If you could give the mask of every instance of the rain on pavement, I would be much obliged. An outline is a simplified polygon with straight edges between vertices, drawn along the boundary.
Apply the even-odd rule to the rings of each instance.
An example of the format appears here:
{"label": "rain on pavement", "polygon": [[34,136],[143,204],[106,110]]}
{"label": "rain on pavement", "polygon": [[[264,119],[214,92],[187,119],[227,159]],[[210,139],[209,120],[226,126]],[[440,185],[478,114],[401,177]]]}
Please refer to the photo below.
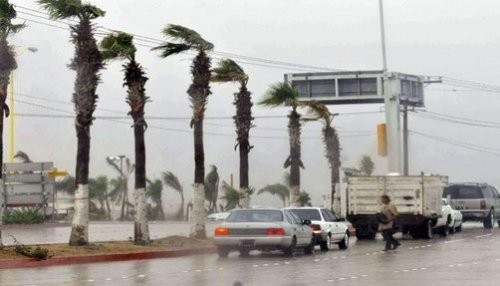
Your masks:
{"label": "rain on pavement", "polygon": [[318,248],[312,257],[299,253],[292,258],[285,257],[280,253],[262,254],[254,251],[249,258],[242,258],[236,253],[231,253],[227,259],[219,259],[216,254],[190,256],[178,258],[160,259],[50,267],[31,269],[0,270],[0,286],[27,285],[191,285],[239,285],[281,285],[433,285],[495,285],[494,281],[500,281],[500,252],[496,251],[500,246],[500,229],[484,230],[478,224],[466,223],[463,231],[447,238],[436,237],[430,240],[420,240],[402,239],[403,245],[396,251],[382,252],[383,244],[379,237],[376,241],[357,241],[353,238],[347,251],[335,250],[321,253]]}

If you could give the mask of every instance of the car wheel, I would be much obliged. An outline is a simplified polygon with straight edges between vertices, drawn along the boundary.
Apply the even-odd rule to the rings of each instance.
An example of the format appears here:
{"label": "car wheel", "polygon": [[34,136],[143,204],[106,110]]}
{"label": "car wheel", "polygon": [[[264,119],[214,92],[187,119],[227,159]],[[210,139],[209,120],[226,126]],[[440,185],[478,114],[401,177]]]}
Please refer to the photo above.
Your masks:
{"label": "car wheel", "polygon": [[229,253],[229,249],[222,247],[220,247],[217,249],[218,255],[221,258],[227,258]]}
{"label": "car wheel", "polygon": [[490,210],[490,211],[486,217],[484,218],[483,223],[483,227],[486,229],[490,229],[494,227],[495,219],[493,210]]}
{"label": "car wheel", "polygon": [[456,232],[458,232],[462,231],[462,224],[461,224],[455,228]]}
{"label": "car wheel", "polygon": [[309,255],[313,254],[315,245],[315,241],[314,236],[311,240],[310,244],[304,248],[304,253],[308,255]]}
{"label": "car wheel", "polygon": [[325,241],[322,241],[320,244],[320,250],[323,251],[328,251],[330,249],[331,245],[331,234],[328,234]]}
{"label": "car wheel", "polygon": [[454,220],[450,223],[449,228],[449,233],[452,234],[456,233],[455,221]]}
{"label": "car wheel", "polygon": [[292,242],[290,246],[284,249],[284,254],[287,256],[293,256],[295,252],[296,244],[297,242],[296,237],[293,237]]}
{"label": "car wheel", "polygon": [[344,237],[338,244],[340,249],[344,250],[348,248],[349,244],[349,236],[347,232],[346,234],[345,232]]}
{"label": "car wheel", "polygon": [[450,232],[450,228],[448,224],[443,225],[445,226],[440,227],[440,235],[444,237],[447,237],[448,236]]}
{"label": "car wheel", "polygon": [[240,248],[239,251],[241,257],[248,257],[249,255],[250,249],[244,248]]}

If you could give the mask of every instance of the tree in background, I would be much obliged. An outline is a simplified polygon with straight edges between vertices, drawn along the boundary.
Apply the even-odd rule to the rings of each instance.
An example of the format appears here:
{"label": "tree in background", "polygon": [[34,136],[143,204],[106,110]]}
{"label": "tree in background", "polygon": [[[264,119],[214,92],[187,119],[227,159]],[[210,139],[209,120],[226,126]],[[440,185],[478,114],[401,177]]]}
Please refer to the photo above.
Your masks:
{"label": "tree in background", "polygon": [[212,74],[211,81],[216,82],[238,82],[240,86],[239,92],[234,94],[234,104],[236,107],[236,114],[233,118],[236,126],[237,142],[235,149],[239,147],[239,157],[240,161],[239,176],[239,182],[241,202],[243,208],[248,208],[250,205],[250,195],[251,193],[249,185],[249,164],[248,155],[253,146],[250,145],[249,140],[249,132],[252,127],[252,122],[253,118],[251,112],[253,104],[251,100],[251,93],[247,90],[248,76],[237,63],[230,59],[224,59],[219,62],[217,67],[212,70]]}
{"label": "tree in background", "polygon": [[31,163],[33,162],[30,158],[28,154],[22,151],[18,151],[14,156],[14,159],[18,159],[19,160],[23,163]]}
{"label": "tree in background", "polygon": [[325,156],[328,161],[330,169],[330,185],[331,207],[333,210],[335,199],[337,194],[336,187],[340,180],[340,145],[338,135],[336,129],[332,126],[332,122],[335,115],[330,112],[327,106],[316,101],[312,101],[308,103],[308,115],[313,116],[310,118],[305,118],[304,121],[320,121],[323,125],[322,133],[325,146]]}
{"label": "tree in background", "polygon": [[206,218],[204,204],[205,200],[204,195],[204,180],[205,174],[204,159],[203,132],[203,123],[206,106],[210,93],[211,59],[206,52],[213,50],[213,44],[205,40],[195,31],[179,25],[170,24],[162,31],[169,41],[153,49],[161,51],[161,57],[165,58],[174,55],[194,50],[197,54],[193,61],[191,68],[192,78],[192,83],[187,91],[192,105],[192,119],[190,124],[193,129],[194,143],[194,150],[195,172],[193,188],[194,188],[193,219],[194,224],[191,230],[190,236],[195,238],[202,239],[206,239],[205,220]]}
{"label": "tree in background", "polygon": [[133,36],[123,32],[119,32],[106,36],[100,43],[103,59],[109,61],[119,59],[127,60],[123,66],[124,74],[124,86],[128,86],[126,101],[130,107],[129,114],[133,120],[135,151],[135,182],[134,197],[135,206],[134,243],[143,245],[149,242],[149,229],[147,219],[146,184],[146,152],[144,135],[147,128],[147,124],[144,118],[144,110],[149,98],[145,94],[145,85],[148,79],[145,75],[142,67],[136,60],[136,48],[133,42]]}
{"label": "tree in background", "polygon": [[371,157],[367,155],[363,155],[359,163],[359,169],[362,174],[367,176],[371,176],[375,168],[374,162],[372,161]]}
{"label": "tree in background", "polygon": [[205,199],[209,201],[208,213],[212,213],[216,212],[219,184],[219,177],[216,166],[212,165],[210,165],[211,169],[209,173],[207,175],[204,182],[205,194]]}
{"label": "tree in background", "polygon": [[173,189],[179,194],[181,198],[181,202],[180,207],[175,216],[177,220],[184,220],[184,202],[185,204],[184,195],[184,191],[182,185],[181,185],[179,180],[172,172],[168,171],[167,171],[163,173],[163,182],[168,186]]}
{"label": "tree in background", "polygon": [[238,207],[242,207],[240,203],[241,199],[241,193],[236,189],[232,187],[224,181],[222,183],[222,188],[224,192],[224,196],[222,198],[227,201],[226,202],[225,207],[224,205],[223,211],[228,211]]}
{"label": "tree in background", "polygon": [[[121,202],[121,211],[120,220],[130,220],[130,207],[134,206],[129,202],[128,197],[128,182],[130,175],[135,171],[135,165],[131,163],[129,158],[122,158],[119,165],[112,157],[107,157],[105,161],[119,173],[119,177],[110,181],[111,185],[114,185],[113,189],[110,194],[116,204]],[[120,164],[123,164],[124,162],[124,166]]]}
{"label": "tree in background", "polygon": [[72,41],[75,46],[75,55],[69,67],[76,72],[76,79],[74,87],[73,101],[75,105],[76,118],[75,123],[77,138],[76,176],[75,209],[70,237],[69,244],[75,246],[88,244],[88,225],[89,191],[88,185],[89,175],[90,135],[90,127],[94,119],[93,115],[98,97],[96,91],[99,81],[99,72],[103,67],[102,58],[93,34],[94,28],[92,20],[105,15],[104,11],[90,4],[83,4],[81,0],[66,1],[62,0],[37,0],[41,7],[49,13],[51,19],[62,20],[77,18],[74,24],[70,24]]}
{"label": "tree in background", "polygon": [[161,180],[158,179],[153,181],[148,180],[149,185],[148,186],[147,190],[146,195],[155,205],[156,206],[152,208],[151,214],[149,217],[156,220],[158,219],[165,220],[165,214],[163,208],[162,199],[163,185]]}
{"label": "tree in background", "polygon": [[306,206],[312,206],[311,201],[311,199],[309,193],[305,191],[303,191],[300,193],[299,200],[299,206],[303,207]]}
{"label": "tree in background", "polygon": [[[108,195],[108,178],[105,176],[99,176],[94,179],[89,179],[89,188],[90,204],[91,202],[90,209],[90,215],[94,215],[94,219],[103,219],[105,218],[111,220],[111,212]],[[97,206],[92,207],[93,203],[92,200],[96,200],[100,203],[100,208],[95,207]]]}
{"label": "tree in background", "polygon": [[290,106],[292,109],[288,116],[289,120],[288,126],[289,132],[290,154],[286,161],[285,160],[284,168],[290,167],[290,206],[298,206],[300,193],[300,167],[305,168],[301,160],[301,143],[300,139],[301,133],[301,124],[300,120],[301,116],[297,111],[299,104],[298,100],[299,94],[298,90],[286,83],[277,83],[270,86],[263,99],[258,104],[270,107],[286,106]]}
{"label": "tree in background", "polygon": [[[3,165],[3,124],[4,122],[3,117],[9,117],[9,108],[6,103],[10,73],[17,68],[14,49],[8,42],[8,38],[9,36],[18,32],[26,26],[23,24],[15,24],[11,21],[17,17],[17,13],[14,7],[14,5],[10,4],[8,0],[0,0],[0,165]],[[0,245],[2,244],[2,220],[0,219]],[[4,217],[3,216],[3,206],[0,209],[0,218]],[[0,205],[3,205],[3,197],[0,197]],[[3,172],[0,172],[0,182],[2,178]]]}
{"label": "tree in background", "polygon": [[289,188],[285,185],[280,183],[276,183],[278,184],[267,185],[259,190],[258,190],[257,194],[259,195],[265,193],[272,194],[270,195],[277,196],[282,202],[284,207],[288,206],[287,205],[288,200],[290,196],[290,192]]}

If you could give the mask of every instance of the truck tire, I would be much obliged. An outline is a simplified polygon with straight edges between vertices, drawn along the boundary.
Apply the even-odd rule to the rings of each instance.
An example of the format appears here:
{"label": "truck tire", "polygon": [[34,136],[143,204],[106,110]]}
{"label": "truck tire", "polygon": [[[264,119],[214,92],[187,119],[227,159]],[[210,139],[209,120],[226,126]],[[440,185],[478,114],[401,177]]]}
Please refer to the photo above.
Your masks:
{"label": "truck tire", "polygon": [[432,239],[433,235],[433,227],[432,229],[433,224],[432,220],[429,219],[425,221],[425,223],[420,227],[419,236],[420,238],[427,239]]}
{"label": "truck tire", "polygon": [[483,223],[483,227],[486,229],[492,229],[494,227],[495,219],[494,211],[492,210],[490,210],[490,211],[486,217],[484,218]]}
{"label": "truck tire", "polygon": [[365,225],[367,226],[360,226],[356,228],[356,235],[357,239],[362,240],[374,240],[376,236],[376,228],[370,225]]}

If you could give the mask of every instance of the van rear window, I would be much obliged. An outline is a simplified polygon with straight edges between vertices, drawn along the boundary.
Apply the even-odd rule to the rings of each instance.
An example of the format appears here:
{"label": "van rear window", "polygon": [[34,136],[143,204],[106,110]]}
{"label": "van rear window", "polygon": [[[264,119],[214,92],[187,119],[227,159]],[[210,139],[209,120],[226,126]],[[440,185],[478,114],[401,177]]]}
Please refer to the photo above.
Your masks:
{"label": "van rear window", "polygon": [[443,193],[443,197],[447,197],[449,194],[451,197],[451,199],[476,199],[483,198],[483,196],[480,188],[475,186],[449,186],[444,189]]}

